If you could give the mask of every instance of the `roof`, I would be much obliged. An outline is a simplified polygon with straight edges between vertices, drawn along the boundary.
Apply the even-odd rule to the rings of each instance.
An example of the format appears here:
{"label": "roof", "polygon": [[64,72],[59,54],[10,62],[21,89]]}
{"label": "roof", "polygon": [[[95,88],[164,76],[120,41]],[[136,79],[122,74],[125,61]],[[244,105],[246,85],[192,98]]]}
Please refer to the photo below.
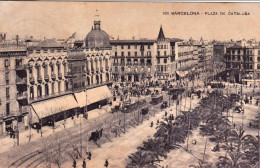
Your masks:
{"label": "roof", "polygon": [[169,38],[170,42],[179,42],[184,40],[177,38]]}
{"label": "roof", "polygon": [[137,40],[133,39],[135,40],[111,40],[110,43],[113,44],[142,44],[140,43],[145,44],[147,43],[148,44],[152,44],[157,40],[141,39]]}
{"label": "roof", "polygon": [[90,31],[86,37],[85,42],[87,48],[105,48],[110,47],[110,40],[108,34],[104,31],[100,29],[95,29],[91,31]]}
{"label": "roof", "polygon": [[165,38],[162,27],[161,25],[158,37],[158,40],[165,40]]}
{"label": "roof", "polygon": [[47,39],[39,43],[36,47],[47,48],[59,48],[64,47],[62,44],[58,43],[53,39]]}

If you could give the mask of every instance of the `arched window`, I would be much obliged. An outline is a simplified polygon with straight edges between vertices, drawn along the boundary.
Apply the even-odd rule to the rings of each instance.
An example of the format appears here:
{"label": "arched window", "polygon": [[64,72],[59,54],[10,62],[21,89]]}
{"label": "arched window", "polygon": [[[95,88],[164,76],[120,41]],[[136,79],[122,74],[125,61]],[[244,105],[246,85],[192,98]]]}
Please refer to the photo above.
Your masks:
{"label": "arched window", "polygon": [[100,76],[96,75],[96,83],[99,84],[99,77]]}
{"label": "arched window", "polygon": [[45,84],[45,94],[46,96],[49,95],[49,89],[48,84]]}
{"label": "arched window", "polygon": [[31,99],[34,98],[34,89],[32,85],[30,88],[30,97]]}
{"label": "arched window", "polygon": [[37,96],[40,97],[42,96],[42,89],[41,85],[38,85],[37,88]]}

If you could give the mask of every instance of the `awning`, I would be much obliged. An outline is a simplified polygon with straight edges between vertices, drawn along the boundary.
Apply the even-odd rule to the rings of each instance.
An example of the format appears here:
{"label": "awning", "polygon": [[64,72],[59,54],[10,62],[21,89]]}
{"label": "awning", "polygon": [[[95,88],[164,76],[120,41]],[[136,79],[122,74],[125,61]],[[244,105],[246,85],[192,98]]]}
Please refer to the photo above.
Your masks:
{"label": "awning", "polygon": [[177,75],[179,75],[181,77],[185,77],[188,73],[188,71],[176,71]]}
{"label": "awning", "polygon": [[81,91],[83,92],[75,93],[74,94],[76,99],[78,103],[78,105],[80,108],[85,107],[87,102],[86,101],[86,95],[85,91]]}
{"label": "awning", "polygon": [[78,107],[78,103],[77,102],[72,94],[68,94],[70,95],[66,95],[59,97],[34,103],[31,104],[34,113],[32,113],[32,120],[34,121],[36,120],[34,119],[38,117],[39,119],[55,114]]}
{"label": "awning", "polygon": [[94,103],[98,102],[99,101],[107,99],[112,97],[112,95],[110,91],[106,85],[104,86],[103,86],[87,90],[86,89],[87,98],[86,96],[88,105]]}

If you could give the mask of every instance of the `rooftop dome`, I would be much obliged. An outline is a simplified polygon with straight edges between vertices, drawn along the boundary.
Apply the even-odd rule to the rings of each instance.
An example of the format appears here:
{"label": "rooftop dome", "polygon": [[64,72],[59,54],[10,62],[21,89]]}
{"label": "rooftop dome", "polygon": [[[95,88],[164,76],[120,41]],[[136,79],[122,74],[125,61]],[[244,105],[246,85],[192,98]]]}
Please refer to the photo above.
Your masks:
{"label": "rooftop dome", "polygon": [[105,48],[110,47],[110,40],[108,35],[105,31],[101,30],[100,25],[100,21],[94,21],[94,30],[92,27],[92,29],[88,34],[86,37],[85,42],[86,47],[89,48]]}
{"label": "rooftop dome", "polygon": [[58,48],[63,47],[63,45],[59,43],[57,43],[57,41],[53,39],[47,39],[43,41],[38,44],[37,47],[46,48]]}

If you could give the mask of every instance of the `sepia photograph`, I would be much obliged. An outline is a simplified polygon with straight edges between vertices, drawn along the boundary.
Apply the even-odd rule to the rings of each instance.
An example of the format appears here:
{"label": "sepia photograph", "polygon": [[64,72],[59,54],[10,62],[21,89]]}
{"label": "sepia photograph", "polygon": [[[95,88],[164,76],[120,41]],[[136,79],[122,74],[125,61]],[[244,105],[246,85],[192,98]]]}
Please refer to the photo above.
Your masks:
{"label": "sepia photograph", "polygon": [[259,132],[260,120],[260,3],[236,2],[104,2],[1,1],[0,7],[0,168],[259,168],[260,148]]}

